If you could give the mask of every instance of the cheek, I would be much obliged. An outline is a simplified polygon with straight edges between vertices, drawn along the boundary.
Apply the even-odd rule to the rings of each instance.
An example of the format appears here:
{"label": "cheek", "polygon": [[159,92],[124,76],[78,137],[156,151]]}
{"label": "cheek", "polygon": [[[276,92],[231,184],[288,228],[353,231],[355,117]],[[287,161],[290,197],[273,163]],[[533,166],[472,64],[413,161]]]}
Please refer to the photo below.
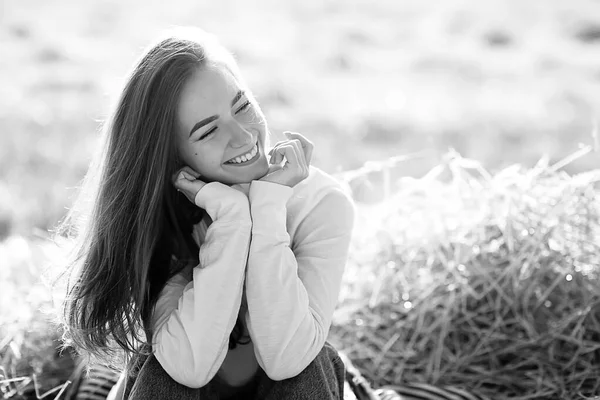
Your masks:
{"label": "cheek", "polygon": [[184,164],[191,167],[196,170],[198,166],[198,160],[201,159],[201,153],[199,148],[192,143],[185,143],[180,146],[179,151],[182,160]]}
{"label": "cheek", "polygon": [[211,176],[221,167],[221,157],[222,153],[219,147],[215,148],[208,146],[198,146],[190,145],[186,150],[186,156],[184,159],[188,165],[197,172],[206,176]]}

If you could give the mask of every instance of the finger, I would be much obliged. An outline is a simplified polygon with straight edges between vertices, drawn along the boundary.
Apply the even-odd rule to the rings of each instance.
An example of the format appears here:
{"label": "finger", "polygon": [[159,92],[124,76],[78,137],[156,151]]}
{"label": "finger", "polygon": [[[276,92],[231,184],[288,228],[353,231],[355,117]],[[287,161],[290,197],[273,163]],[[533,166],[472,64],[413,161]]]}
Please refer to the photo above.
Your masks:
{"label": "finger", "polygon": [[268,153],[268,154],[271,158],[271,163],[273,160],[274,153],[276,149],[275,147],[271,149]]}
{"label": "finger", "polygon": [[[292,140],[281,141],[276,144],[268,153],[271,157],[269,162],[272,164],[278,164],[282,162],[283,158],[283,153],[276,150],[282,146],[290,143],[295,142],[294,146],[301,150],[302,148],[302,143],[297,139],[290,139]],[[286,136],[288,136],[287,134],[292,132],[286,131]],[[303,154],[303,158],[306,159],[305,154]]]}
{"label": "finger", "polygon": [[180,170],[175,179],[174,184],[176,184],[186,183],[192,182],[196,179],[186,171],[182,170]]}
{"label": "finger", "polygon": [[177,171],[172,175],[171,180],[173,184],[176,184],[177,181],[181,179],[185,179],[185,177],[183,174],[183,173],[182,169],[181,169]]}
{"label": "finger", "polygon": [[190,167],[189,166],[185,166],[182,168],[182,172],[183,171],[190,174],[194,179],[198,179],[200,176],[200,174]]}
{"label": "finger", "polygon": [[295,132],[286,131],[286,136],[292,139],[299,140],[307,162],[307,164],[310,162],[312,155],[314,144],[304,136],[302,134]]}
{"label": "finger", "polygon": [[271,155],[274,151],[277,146],[287,143],[290,140],[285,140],[283,141],[279,141],[273,145],[271,149],[267,154]]}
{"label": "finger", "polygon": [[188,181],[194,181],[195,179],[196,178],[187,171],[185,170],[180,172],[184,179],[186,179]]}
{"label": "finger", "polygon": [[279,140],[279,141],[272,146],[271,145],[271,150],[269,151],[273,151],[273,149],[281,144],[283,144],[288,142],[288,140]]}
{"label": "finger", "polygon": [[301,143],[303,151],[304,152],[307,165],[310,164],[314,147],[314,144],[303,135],[296,132],[287,131],[283,133],[288,137],[299,140]]}
{"label": "finger", "polygon": [[272,164],[279,164],[283,161],[284,157],[284,153],[280,151],[282,145],[278,145],[280,146],[273,148],[273,154],[271,155],[270,162]]}
{"label": "finger", "polygon": [[276,150],[279,146],[274,146],[267,154],[267,155],[272,156],[273,156]]}
{"label": "finger", "polygon": [[179,191],[185,192],[189,191],[193,191],[193,183],[188,180],[184,178],[180,179],[177,179],[174,183],[175,188]]}
{"label": "finger", "polygon": [[[288,140],[279,141],[275,143],[267,154],[269,155],[274,152],[275,148],[276,148],[281,145],[289,142],[289,138]],[[286,137],[290,138],[289,134],[294,132],[289,131],[285,131],[283,132]],[[301,136],[303,135],[297,134]]]}
{"label": "finger", "polygon": [[197,176],[199,176],[199,174],[189,167],[184,167],[180,169],[172,176],[172,182],[174,183],[180,180],[185,180],[192,181],[196,180]]}
{"label": "finger", "polygon": [[300,151],[294,144],[290,143],[289,144],[283,145],[278,148],[278,152],[282,152],[284,154],[287,161],[282,168],[287,169],[291,168],[303,170],[304,168],[302,164],[301,158]]}
{"label": "finger", "polygon": [[302,146],[300,141],[296,139],[290,141],[295,150],[298,162],[297,165],[297,169],[301,172],[303,176],[308,176],[309,170],[308,166]]}
{"label": "finger", "polygon": [[306,167],[306,161],[305,154],[303,150],[301,142],[297,139],[293,139],[288,142],[294,147],[298,158],[299,164],[302,168]]}
{"label": "finger", "polygon": [[297,148],[298,144],[292,144],[292,141],[288,140],[279,145],[273,149],[274,153],[271,157],[271,163],[274,164],[280,164],[283,160],[285,156],[285,151],[280,150],[286,146],[292,145],[293,146]]}

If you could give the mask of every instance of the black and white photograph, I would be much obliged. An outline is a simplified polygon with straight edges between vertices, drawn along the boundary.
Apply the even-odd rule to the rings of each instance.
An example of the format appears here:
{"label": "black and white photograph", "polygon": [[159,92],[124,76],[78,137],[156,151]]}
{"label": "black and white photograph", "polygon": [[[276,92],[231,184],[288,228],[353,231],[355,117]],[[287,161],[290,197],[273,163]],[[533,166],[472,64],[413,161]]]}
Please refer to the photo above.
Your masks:
{"label": "black and white photograph", "polygon": [[600,1],[596,0],[79,0],[0,0],[0,396],[10,400],[600,400]]}

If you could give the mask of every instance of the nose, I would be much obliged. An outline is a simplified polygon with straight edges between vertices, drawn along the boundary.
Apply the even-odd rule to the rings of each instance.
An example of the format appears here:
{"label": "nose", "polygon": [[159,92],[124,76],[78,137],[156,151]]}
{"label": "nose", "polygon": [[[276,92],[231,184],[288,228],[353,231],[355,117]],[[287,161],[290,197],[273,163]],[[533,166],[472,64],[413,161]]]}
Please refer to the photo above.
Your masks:
{"label": "nose", "polygon": [[252,143],[253,139],[253,135],[250,131],[246,129],[236,121],[232,121],[230,125],[230,143],[233,148],[241,148],[247,146]]}

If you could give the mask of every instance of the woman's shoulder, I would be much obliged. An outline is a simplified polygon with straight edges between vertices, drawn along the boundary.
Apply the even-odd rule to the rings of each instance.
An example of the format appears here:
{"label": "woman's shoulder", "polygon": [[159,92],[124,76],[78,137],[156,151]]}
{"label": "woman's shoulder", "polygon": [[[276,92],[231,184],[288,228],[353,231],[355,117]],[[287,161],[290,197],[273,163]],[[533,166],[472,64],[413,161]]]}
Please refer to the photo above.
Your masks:
{"label": "woman's shoulder", "polygon": [[306,238],[308,233],[314,229],[315,225],[327,220],[328,226],[333,230],[346,229],[347,221],[353,220],[353,216],[356,205],[353,200],[349,186],[342,181],[316,167],[311,166],[309,176],[294,187],[294,193],[288,202],[288,209],[287,220],[289,232],[293,238],[294,246],[299,238]]}
{"label": "woman's shoulder", "polygon": [[333,191],[340,191],[349,198],[351,198],[351,188],[347,183],[337,178],[317,167],[311,165],[309,168],[309,175],[306,179],[299,183],[294,188],[294,196],[304,198],[308,196],[313,197],[317,200]]}
{"label": "woman's shoulder", "polygon": [[340,203],[354,203],[349,185],[317,167],[310,166],[309,176],[294,187],[294,192],[288,203],[288,206],[296,216],[305,216],[305,213],[310,212],[320,205],[325,197],[333,194],[335,200],[327,202],[329,207],[338,205],[343,207],[345,204]]}

